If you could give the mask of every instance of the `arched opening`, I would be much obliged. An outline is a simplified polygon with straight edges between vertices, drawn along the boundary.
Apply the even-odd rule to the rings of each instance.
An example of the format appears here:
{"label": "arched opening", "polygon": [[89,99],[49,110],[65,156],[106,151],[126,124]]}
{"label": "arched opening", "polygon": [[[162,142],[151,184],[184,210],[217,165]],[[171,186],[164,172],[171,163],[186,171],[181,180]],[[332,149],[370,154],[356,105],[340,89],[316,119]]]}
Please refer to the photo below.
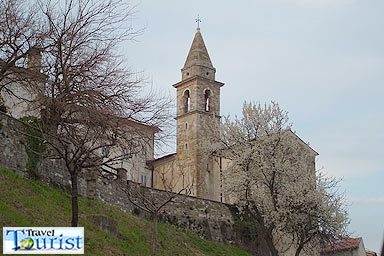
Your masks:
{"label": "arched opening", "polygon": [[204,94],[205,96],[205,108],[204,108],[206,112],[209,112],[211,109],[211,91],[208,89],[206,89]]}
{"label": "arched opening", "polygon": [[183,98],[184,104],[184,113],[186,113],[190,111],[190,92],[191,91],[187,90],[185,91],[184,92]]}

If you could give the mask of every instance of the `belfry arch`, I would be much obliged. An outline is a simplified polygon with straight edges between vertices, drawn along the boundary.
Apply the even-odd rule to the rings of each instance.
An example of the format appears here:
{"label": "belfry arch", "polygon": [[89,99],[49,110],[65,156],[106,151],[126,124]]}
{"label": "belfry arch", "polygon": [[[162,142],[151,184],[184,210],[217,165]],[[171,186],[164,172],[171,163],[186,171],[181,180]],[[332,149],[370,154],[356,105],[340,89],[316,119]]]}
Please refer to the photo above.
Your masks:
{"label": "belfry arch", "polygon": [[204,92],[204,108],[205,112],[210,112],[212,109],[212,94],[210,89],[205,89]]}
{"label": "belfry arch", "polygon": [[190,111],[191,107],[190,104],[191,106],[191,100],[190,93],[189,89],[188,89],[184,91],[183,96],[184,113],[186,113]]}

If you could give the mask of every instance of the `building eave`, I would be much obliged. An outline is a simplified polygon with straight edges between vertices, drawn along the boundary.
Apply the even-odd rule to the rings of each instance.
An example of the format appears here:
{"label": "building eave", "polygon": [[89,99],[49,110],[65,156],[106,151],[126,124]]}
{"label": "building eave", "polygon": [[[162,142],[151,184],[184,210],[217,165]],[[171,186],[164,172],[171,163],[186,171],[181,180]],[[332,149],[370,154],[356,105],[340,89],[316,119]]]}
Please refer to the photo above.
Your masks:
{"label": "building eave", "polygon": [[172,85],[175,88],[177,88],[182,85],[189,82],[196,80],[207,81],[221,87],[224,86],[224,83],[214,80],[209,79],[201,76],[196,75],[181,81]]}

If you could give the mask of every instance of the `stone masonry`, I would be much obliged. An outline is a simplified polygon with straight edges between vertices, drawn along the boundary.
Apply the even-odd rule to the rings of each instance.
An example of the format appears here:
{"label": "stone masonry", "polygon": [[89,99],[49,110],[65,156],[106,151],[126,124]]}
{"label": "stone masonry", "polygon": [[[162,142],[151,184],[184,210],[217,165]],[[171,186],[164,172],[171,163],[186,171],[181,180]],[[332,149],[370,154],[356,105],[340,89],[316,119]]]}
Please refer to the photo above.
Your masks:
{"label": "stone masonry", "polygon": [[[235,238],[232,229],[234,221],[230,210],[228,206],[219,202],[193,197],[189,197],[184,195],[180,195],[175,198],[174,202],[167,204],[161,213],[161,220],[172,224],[184,230],[189,231],[207,239],[224,243],[233,244]],[[91,170],[87,170],[87,173],[82,173],[79,177],[79,193],[81,196],[94,198],[118,207],[124,211],[141,216],[148,217],[145,213],[141,211],[129,202],[127,194],[122,191],[121,186],[134,186],[160,199],[168,195],[165,191],[143,187],[136,183],[126,180],[126,175],[120,173],[116,174],[105,172],[101,176],[99,171]],[[6,168],[14,171],[23,176],[28,176],[26,167],[27,157],[24,146],[25,142],[25,138],[20,132],[23,128],[23,123],[16,119],[3,113],[0,113],[0,167]],[[38,174],[42,180],[49,184],[59,185],[60,187],[69,188],[70,184],[70,179],[62,161],[58,160],[43,159],[40,163],[38,169]]]}

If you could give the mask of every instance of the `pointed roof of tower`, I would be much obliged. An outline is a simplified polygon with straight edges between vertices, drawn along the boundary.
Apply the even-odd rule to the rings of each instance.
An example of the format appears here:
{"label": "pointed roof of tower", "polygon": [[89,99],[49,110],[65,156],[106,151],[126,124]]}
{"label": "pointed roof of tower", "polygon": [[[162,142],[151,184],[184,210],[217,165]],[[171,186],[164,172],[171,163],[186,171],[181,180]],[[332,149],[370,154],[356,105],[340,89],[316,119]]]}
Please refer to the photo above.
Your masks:
{"label": "pointed roof of tower", "polygon": [[188,68],[195,65],[207,67],[213,69],[214,69],[204,42],[204,41],[200,32],[200,28],[197,28],[197,30],[193,41],[189,52],[183,69]]}

